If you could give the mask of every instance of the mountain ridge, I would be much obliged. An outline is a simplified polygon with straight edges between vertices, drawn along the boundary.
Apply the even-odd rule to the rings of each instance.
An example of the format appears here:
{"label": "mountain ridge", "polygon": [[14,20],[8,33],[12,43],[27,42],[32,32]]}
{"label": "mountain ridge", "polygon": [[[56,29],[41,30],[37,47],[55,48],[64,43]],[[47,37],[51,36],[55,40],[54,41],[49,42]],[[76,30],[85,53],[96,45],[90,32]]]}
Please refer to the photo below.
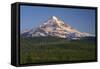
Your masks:
{"label": "mountain ridge", "polygon": [[39,36],[44,37],[51,36],[61,38],[73,38],[86,37],[91,36],[93,35],[85,32],[81,32],[70,26],[69,24],[65,23],[63,22],[65,21],[63,21],[59,18],[55,16],[53,16],[51,17],[46,21],[38,27],[37,28],[28,30],[23,32],[21,35],[25,37],[41,37]]}

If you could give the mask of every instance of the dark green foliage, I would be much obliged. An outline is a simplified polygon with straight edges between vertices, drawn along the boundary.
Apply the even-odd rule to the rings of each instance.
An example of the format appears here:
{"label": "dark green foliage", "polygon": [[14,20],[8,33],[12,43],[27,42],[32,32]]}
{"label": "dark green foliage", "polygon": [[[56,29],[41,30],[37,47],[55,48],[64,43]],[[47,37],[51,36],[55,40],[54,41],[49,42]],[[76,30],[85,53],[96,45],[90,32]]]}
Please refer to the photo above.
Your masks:
{"label": "dark green foliage", "polygon": [[22,38],[21,36],[20,41],[20,62],[21,64],[30,63],[36,63],[47,62],[62,61],[73,61],[88,60],[94,60],[95,58],[95,54],[96,56],[95,51],[95,40],[91,39],[93,40],[87,40],[86,38],[84,39],[71,41],[70,39],[70,41],[66,39],[57,38],[51,37],[42,37],[26,38]]}

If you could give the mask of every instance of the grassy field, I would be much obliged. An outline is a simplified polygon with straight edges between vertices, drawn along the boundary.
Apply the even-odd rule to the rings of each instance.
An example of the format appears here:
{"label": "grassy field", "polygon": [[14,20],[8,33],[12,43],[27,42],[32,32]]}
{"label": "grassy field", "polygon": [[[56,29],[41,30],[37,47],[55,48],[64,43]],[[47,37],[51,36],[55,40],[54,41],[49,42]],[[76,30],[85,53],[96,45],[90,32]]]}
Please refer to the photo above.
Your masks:
{"label": "grassy field", "polygon": [[80,40],[73,40],[73,41],[65,39],[58,38],[46,37],[36,37],[32,38],[20,38],[20,64],[33,63],[51,62],[58,61],[58,62],[61,61],[73,61],[88,60],[94,60],[95,58],[95,47],[96,49],[95,45],[95,41],[93,40],[82,39]]}

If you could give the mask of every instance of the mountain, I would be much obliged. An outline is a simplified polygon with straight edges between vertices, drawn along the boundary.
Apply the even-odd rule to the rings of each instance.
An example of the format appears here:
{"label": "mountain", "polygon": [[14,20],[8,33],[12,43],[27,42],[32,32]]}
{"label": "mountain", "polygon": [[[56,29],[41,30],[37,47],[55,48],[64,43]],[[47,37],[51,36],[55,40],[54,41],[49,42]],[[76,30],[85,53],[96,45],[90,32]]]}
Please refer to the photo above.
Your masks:
{"label": "mountain", "polygon": [[90,34],[85,32],[81,32],[70,26],[69,24],[65,23],[59,18],[55,16],[50,17],[47,21],[46,21],[38,27],[34,29],[25,30],[23,33],[20,34],[24,37],[41,37],[39,36],[45,37],[49,36],[61,38],[76,38],[83,37],[94,36]]}

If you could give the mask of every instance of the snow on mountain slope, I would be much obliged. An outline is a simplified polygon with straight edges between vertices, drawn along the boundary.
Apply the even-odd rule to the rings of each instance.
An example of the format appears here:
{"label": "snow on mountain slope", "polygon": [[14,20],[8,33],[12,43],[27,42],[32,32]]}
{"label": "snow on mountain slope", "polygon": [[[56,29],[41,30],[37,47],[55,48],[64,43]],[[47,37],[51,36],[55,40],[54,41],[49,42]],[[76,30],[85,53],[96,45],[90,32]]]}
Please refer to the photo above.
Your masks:
{"label": "snow on mountain slope", "polygon": [[70,35],[71,37],[73,33],[74,37],[72,38],[78,37],[82,37],[93,36],[91,34],[87,33],[83,32],[85,33],[83,33],[75,29],[66,23],[65,23],[59,18],[55,16],[50,17],[46,22],[45,22],[37,28],[35,29],[33,29],[26,31],[23,33],[21,34],[24,35],[26,37],[33,37],[44,36],[42,37],[50,36],[62,38],[69,38]]}

